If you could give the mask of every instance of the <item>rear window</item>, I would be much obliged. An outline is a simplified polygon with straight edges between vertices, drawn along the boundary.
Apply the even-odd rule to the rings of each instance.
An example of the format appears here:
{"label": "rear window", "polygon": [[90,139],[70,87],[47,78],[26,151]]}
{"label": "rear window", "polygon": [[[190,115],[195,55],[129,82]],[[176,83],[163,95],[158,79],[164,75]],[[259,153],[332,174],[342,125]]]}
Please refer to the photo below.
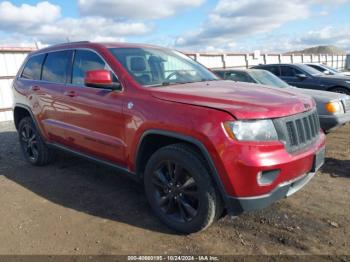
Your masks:
{"label": "rear window", "polygon": [[64,83],[66,82],[67,74],[67,70],[71,51],[60,51],[56,52],[48,53],[43,66],[42,79],[42,80],[52,82],[60,83]]}
{"label": "rear window", "polygon": [[36,80],[40,80],[41,74],[42,64],[45,57],[45,54],[38,54],[40,55],[35,55],[29,58],[22,72],[21,77],[25,79]]}

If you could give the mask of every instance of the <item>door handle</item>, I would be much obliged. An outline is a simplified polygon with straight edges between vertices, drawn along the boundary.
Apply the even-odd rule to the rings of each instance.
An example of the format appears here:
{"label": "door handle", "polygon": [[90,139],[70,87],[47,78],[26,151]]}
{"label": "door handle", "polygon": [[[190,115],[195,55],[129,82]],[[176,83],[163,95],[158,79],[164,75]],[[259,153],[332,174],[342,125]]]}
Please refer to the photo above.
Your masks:
{"label": "door handle", "polygon": [[77,96],[77,93],[74,91],[65,91],[64,94],[66,96],[73,97]]}
{"label": "door handle", "polygon": [[40,87],[35,85],[36,86],[32,86],[31,89],[33,91],[39,91],[40,89]]}

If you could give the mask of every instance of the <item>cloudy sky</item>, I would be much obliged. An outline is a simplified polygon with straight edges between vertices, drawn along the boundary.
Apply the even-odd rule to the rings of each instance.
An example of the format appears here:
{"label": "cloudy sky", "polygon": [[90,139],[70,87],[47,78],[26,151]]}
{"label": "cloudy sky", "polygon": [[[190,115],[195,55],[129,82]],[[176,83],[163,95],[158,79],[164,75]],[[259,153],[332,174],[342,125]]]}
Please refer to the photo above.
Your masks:
{"label": "cloudy sky", "polygon": [[256,50],[275,52],[299,49],[315,45],[333,44],[344,48],[350,51],[350,0],[290,0],[286,1],[264,0],[86,0],[14,1],[0,1],[0,45],[32,45],[34,41],[44,44],[51,44],[69,41],[87,40],[98,41],[121,41],[150,43],[190,51],[218,51],[223,50],[240,52]]}

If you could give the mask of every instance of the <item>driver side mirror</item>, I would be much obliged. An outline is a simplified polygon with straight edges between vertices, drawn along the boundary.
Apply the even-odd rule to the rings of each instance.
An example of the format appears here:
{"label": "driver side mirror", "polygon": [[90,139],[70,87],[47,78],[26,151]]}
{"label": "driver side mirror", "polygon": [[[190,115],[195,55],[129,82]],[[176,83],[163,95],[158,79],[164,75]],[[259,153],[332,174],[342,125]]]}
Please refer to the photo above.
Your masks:
{"label": "driver side mirror", "polygon": [[103,69],[99,69],[97,70],[91,70],[86,72],[84,80],[85,85],[89,87],[106,89],[115,90],[120,90],[122,85],[118,82],[113,82],[112,73],[108,70]]}
{"label": "driver side mirror", "polygon": [[305,78],[309,78],[304,74],[297,74],[296,77],[302,80],[307,79]]}
{"label": "driver side mirror", "polygon": [[323,71],[323,73],[327,75],[331,75],[331,72],[327,70]]}

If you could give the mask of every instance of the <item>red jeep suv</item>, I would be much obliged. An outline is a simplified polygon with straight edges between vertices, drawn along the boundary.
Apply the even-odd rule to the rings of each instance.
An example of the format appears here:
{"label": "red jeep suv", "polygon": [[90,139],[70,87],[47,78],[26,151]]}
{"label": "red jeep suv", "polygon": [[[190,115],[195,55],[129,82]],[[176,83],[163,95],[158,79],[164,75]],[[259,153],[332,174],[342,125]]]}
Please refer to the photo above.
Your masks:
{"label": "red jeep suv", "polygon": [[41,166],[52,161],[55,149],[63,150],[112,167],[142,182],[151,207],[162,222],[178,232],[189,233],[204,229],[227,212],[236,215],[242,212],[265,207],[277,200],[290,195],[302,188],[313,176],[324,161],[325,135],[321,132],[314,101],[309,97],[249,84],[220,80],[206,68],[179,52],[154,46],[121,43],[112,44],[79,42],[58,45],[39,50],[30,54],[21,68],[13,84],[14,99],[14,120],[23,154],[30,163]]}

